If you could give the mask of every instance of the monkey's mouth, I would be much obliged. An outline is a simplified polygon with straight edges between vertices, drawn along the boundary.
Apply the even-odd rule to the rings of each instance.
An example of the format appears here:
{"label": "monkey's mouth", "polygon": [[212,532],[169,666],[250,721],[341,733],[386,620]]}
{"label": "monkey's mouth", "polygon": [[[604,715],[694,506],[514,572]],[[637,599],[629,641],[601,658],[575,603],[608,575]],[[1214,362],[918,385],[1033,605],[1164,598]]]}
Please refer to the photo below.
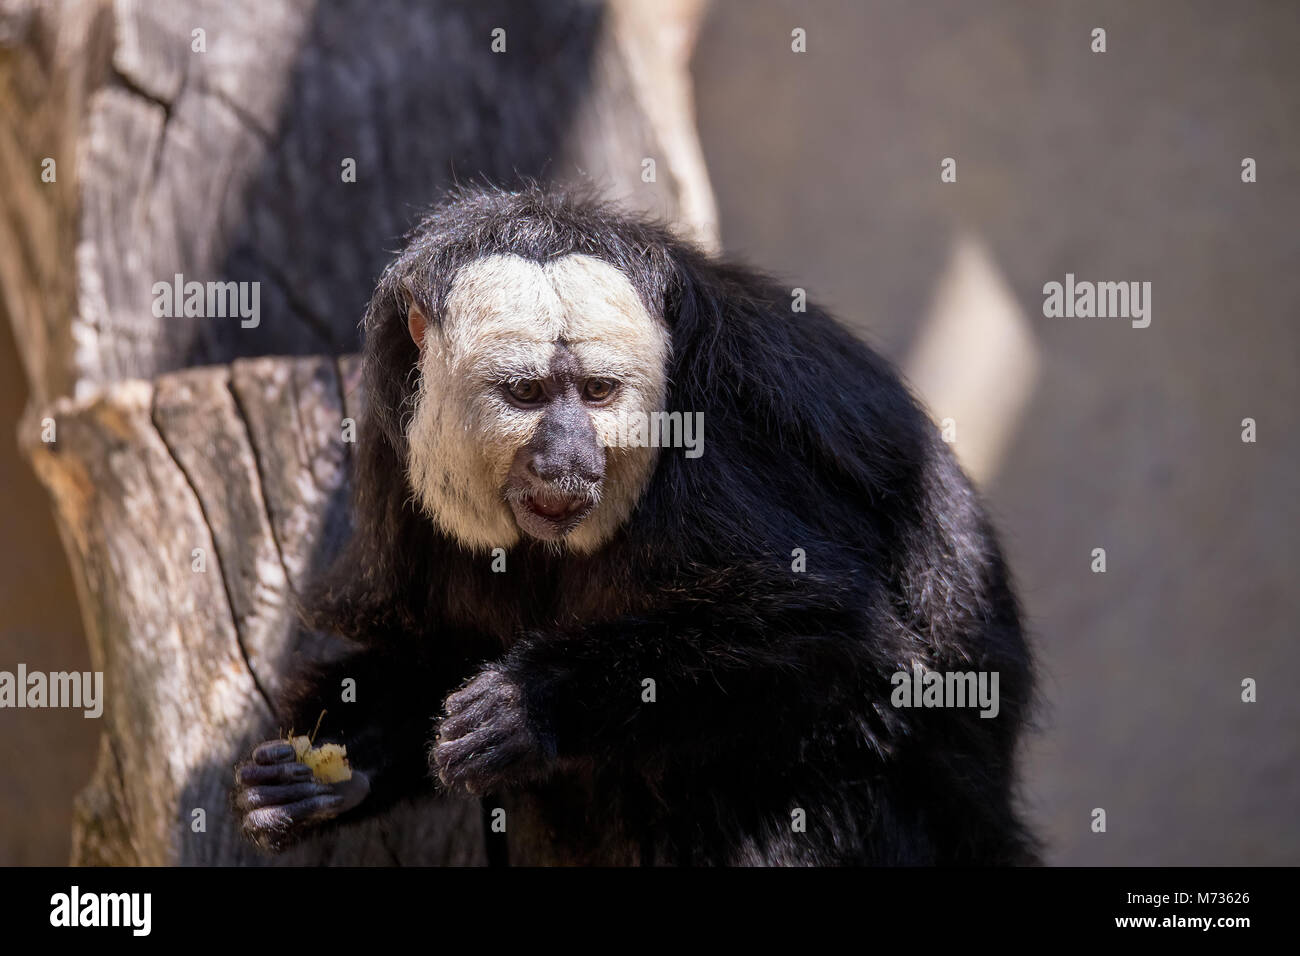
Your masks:
{"label": "monkey's mouth", "polygon": [[589,499],[584,496],[574,496],[552,497],[535,496],[525,499],[525,504],[532,512],[545,519],[556,521],[561,521],[572,516],[589,504]]}
{"label": "monkey's mouth", "polygon": [[589,515],[598,500],[594,494],[566,493],[530,488],[520,490],[508,495],[508,500],[520,529],[531,537],[543,540],[558,540],[574,530]]}

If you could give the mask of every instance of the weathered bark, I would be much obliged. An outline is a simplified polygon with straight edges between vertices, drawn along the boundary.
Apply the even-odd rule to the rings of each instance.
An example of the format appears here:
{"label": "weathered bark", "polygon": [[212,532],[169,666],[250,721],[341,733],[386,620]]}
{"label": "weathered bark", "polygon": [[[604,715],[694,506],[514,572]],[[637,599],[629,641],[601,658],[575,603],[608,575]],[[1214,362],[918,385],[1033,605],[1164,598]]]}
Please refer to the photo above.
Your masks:
{"label": "weathered bark", "polygon": [[[107,702],[100,762],[91,786],[79,802],[73,857],[79,863],[239,863],[261,859],[241,842],[226,800],[234,760],[274,729],[268,702],[297,643],[291,582],[307,576],[313,556],[347,520],[340,374],[333,359],[252,359],[164,375],[151,385],[138,381],[109,386],[88,399],[58,399],[46,415],[56,428],[54,443],[41,441],[42,422],[30,418],[21,435],[38,473],[55,500],[85,617],[95,670],[104,670]],[[472,801],[443,799],[344,830],[283,858],[291,862],[408,863],[475,862],[481,858],[477,807]],[[204,828],[195,833],[196,810],[203,810]]]}
{"label": "weathered bark", "polygon": [[[330,3],[199,0],[175,3],[0,0],[0,174],[14,187],[0,191],[0,307],[12,323],[32,394],[19,439],[51,496],[78,592],[95,669],[105,671],[106,702],[99,765],[77,808],[74,863],[242,863],[263,860],[240,840],[227,801],[233,761],[253,742],[275,731],[269,703],[291,654],[328,655],[330,638],[298,633],[295,600],[347,531],[349,450],[344,420],[357,420],[356,325],[374,280],[414,214],[455,180],[594,179],[613,197],[663,217],[707,245],[716,242],[712,201],[694,133],[685,64],[699,3],[614,2],[607,11],[589,4]],[[433,798],[301,846],[278,860],[299,863],[475,863],[484,860],[477,803]],[[246,329],[237,318],[156,316],[154,283],[188,279],[259,283],[260,322]],[[507,54],[490,52],[492,28],[507,30]],[[46,155],[58,161],[56,182],[39,178]],[[343,159],[356,159],[356,183],[340,179]],[[204,29],[206,53],[191,49],[193,30]],[[641,178],[646,158],[655,159],[656,181]]]}

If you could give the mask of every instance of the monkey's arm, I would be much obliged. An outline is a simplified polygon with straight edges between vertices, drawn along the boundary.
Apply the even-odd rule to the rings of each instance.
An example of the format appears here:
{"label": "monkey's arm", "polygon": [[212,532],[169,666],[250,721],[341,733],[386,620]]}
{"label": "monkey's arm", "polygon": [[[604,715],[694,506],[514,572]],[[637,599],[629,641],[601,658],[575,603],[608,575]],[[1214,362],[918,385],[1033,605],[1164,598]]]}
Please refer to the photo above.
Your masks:
{"label": "monkey's arm", "polygon": [[[661,749],[706,748],[763,737],[797,719],[803,725],[818,719],[807,703],[814,700],[832,717],[845,706],[868,707],[866,693],[888,694],[893,662],[873,659],[870,641],[863,640],[866,623],[851,601],[841,602],[824,593],[800,593],[775,582],[749,587],[733,582],[712,582],[707,599],[666,603],[653,612],[622,618],[571,633],[530,635],[449,699],[434,757],[442,782],[480,792],[544,770],[550,761],[567,758],[648,756]],[[717,601],[719,587],[729,599]]]}

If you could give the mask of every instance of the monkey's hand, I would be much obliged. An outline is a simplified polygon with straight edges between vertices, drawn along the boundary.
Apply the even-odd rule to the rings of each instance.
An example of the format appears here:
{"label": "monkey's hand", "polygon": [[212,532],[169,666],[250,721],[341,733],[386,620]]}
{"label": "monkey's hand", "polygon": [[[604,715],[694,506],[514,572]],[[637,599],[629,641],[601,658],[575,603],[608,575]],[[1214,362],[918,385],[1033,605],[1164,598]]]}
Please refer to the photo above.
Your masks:
{"label": "monkey's hand", "polygon": [[554,757],[553,750],[529,718],[520,687],[497,668],[489,666],[446,700],[444,717],[439,726],[438,737],[430,752],[430,763],[443,785],[450,788],[460,786],[472,794],[479,795],[544,775]]}
{"label": "monkey's hand", "polygon": [[242,819],[242,828],[246,837],[258,847],[278,852],[297,840],[313,827],[335,818],[360,804],[370,792],[369,777],[353,768],[351,780],[333,784],[315,782],[310,766],[297,762],[293,746],[281,739],[267,741],[255,747],[250,760],[240,763],[235,770],[234,804]]}

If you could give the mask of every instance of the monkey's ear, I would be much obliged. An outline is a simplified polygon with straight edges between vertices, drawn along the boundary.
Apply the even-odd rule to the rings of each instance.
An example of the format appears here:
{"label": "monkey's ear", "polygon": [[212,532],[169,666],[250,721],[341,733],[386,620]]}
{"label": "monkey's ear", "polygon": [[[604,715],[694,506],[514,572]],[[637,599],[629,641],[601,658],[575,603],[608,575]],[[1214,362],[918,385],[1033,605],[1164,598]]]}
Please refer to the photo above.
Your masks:
{"label": "monkey's ear", "polygon": [[428,319],[410,292],[406,290],[405,294],[407,305],[407,319],[408,331],[417,348],[422,352],[428,324]]}

